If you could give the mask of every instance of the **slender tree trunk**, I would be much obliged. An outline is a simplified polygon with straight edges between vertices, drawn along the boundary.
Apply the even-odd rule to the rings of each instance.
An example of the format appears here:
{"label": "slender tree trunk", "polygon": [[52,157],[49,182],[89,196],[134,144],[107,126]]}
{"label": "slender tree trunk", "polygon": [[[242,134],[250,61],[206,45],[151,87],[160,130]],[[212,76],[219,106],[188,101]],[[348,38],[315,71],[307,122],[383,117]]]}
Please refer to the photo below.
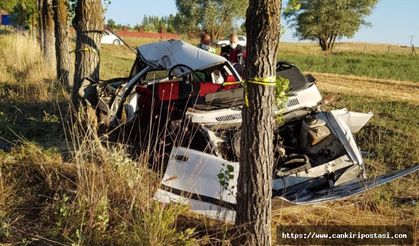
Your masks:
{"label": "slender tree trunk", "polygon": [[332,33],[328,39],[326,39],[327,41],[327,50],[331,50],[330,51],[333,49],[337,36],[336,34]]}
{"label": "slender tree trunk", "polygon": [[95,81],[99,81],[99,71],[100,63],[99,48],[103,26],[103,13],[101,0],[77,0],[76,13],[73,21],[73,25],[77,32],[76,47],[76,55],[74,81],[72,95],[72,100],[76,110],[78,110],[79,103],[78,96],[79,89],[82,82],[85,78],[89,78]]}
{"label": "slender tree trunk", "polygon": [[67,25],[68,17],[68,6],[66,0],[53,0],[54,16],[55,38],[55,46],[57,65],[56,63],[57,77],[62,84],[68,91],[72,84],[70,77],[70,59],[68,39],[68,23]]}
{"label": "slender tree trunk", "polygon": [[34,15],[31,15],[30,20],[31,24],[30,29],[30,33],[31,37],[36,39],[36,34],[37,36],[36,31],[37,31],[36,28],[36,21],[37,17],[36,14],[32,14]]}
{"label": "slender tree trunk", "polygon": [[37,0],[37,8],[38,12],[37,19],[37,32],[38,40],[41,50],[43,50],[44,37],[43,32],[44,26],[42,13],[43,5],[43,1],[45,0]]}
{"label": "slender tree trunk", "polygon": [[334,36],[333,34],[332,44],[331,42],[330,50],[334,50],[332,49],[334,48],[337,36],[336,33]]}
{"label": "slender tree trunk", "polygon": [[54,62],[55,56],[54,41],[55,43],[54,32],[54,24],[52,8],[52,4],[51,0],[43,0],[41,12],[42,26],[42,39],[41,48],[43,52],[43,55],[46,61],[52,65]]}
{"label": "slender tree trunk", "polygon": [[[250,245],[271,245],[271,204],[273,168],[274,164],[273,155],[273,133],[275,122],[273,111],[275,103],[275,87],[252,84],[247,81],[247,88],[248,106],[244,106],[242,114],[243,118],[241,133],[241,144],[240,167],[238,181],[236,224],[245,230],[239,243]],[[276,77],[276,64],[280,31],[280,22],[281,0],[249,0],[246,23],[247,37],[249,45],[247,49],[248,57],[246,62],[247,78],[259,78]]]}
{"label": "slender tree trunk", "polygon": [[333,38],[333,35],[331,35],[327,40],[327,46],[330,51],[331,48]]}

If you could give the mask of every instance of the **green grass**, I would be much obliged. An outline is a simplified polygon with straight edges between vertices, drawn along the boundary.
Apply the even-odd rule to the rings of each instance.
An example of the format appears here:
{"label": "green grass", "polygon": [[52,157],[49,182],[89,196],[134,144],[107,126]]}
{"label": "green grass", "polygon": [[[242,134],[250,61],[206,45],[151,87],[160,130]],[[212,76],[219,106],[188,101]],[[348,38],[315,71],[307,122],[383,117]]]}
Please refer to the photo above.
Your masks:
{"label": "green grass", "polygon": [[416,163],[419,163],[419,150],[417,147],[419,144],[419,130],[417,127],[419,124],[419,106],[403,102],[399,102],[379,100],[372,98],[366,98],[355,96],[350,96],[344,95],[341,102],[336,105],[337,108],[346,107],[353,111],[362,112],[373,112],[374,115],[370,122],[356,136],[361,149],[365,150],[374,156],[374,161],[379,162],[381,167],[385,168],[385,171],[401,169],[412,166]]}
{"label": "green grass", "polygon": [[134,62],[135,58],[135,54],[128,49],[128,48],[124,46],[106,45],[101,45],[101,61],[100,78],[104,80],[109,79],[121,77],[128,77],[131,68]]}
{"label": "green grass", "polygon": [[295,54],[291,52],[281,52],[280,50],[279,59],[288,61],[298,66],[302,70],[307,71],[348,75],[365,76],[365,77],[415,81],[419,81],[419,57],[415,56],[391,54],[365,54],[353,52],[348,52],[336,54],[332,53],[318,54]]}
{"label": "green grass", "polygon": [[[321,52],[319,47],[315,44],[311,44],[281,43],[279,52],[278,59],[288,61],[296,65],[304,71],[362,76],[366,77],[413,81],[419,82],[419,56],[411,56],[407,50],[392,45],[392,51],[388,53],[388,46],[384,45],[370,45],[364,54],[363,50],[363,46],[359,44],[342,44],[337,46],[333,52]],[[117,77],[126,76],[129,72],[133,62],[135,55],[124,46],[102,45],[102,56],[101,61],[103,66],[101,69],[101,75],[102,79],[107,79]],[[131,38],[126,41],[134,47],[147,43],[159,41],[150,39],[137,39]],[[195,44],[196,40],[189,41]]]}

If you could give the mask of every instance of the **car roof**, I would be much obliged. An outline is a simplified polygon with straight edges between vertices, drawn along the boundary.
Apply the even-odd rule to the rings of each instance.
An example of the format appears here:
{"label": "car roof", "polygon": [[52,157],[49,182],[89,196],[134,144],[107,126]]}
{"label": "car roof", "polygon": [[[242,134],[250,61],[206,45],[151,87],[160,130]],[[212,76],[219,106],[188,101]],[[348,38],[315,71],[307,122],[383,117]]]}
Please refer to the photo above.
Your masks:
{"label": "car roof", "polygon": [[[175,66],[181,65],[185,65],[193,70],[203,70],[210,67],[225,63],[227,60],[223,57],[217,55],[206,51],[180,40],[170,40],[142,45],[137,48],[140,59],[141,59],[150,66],[154,68],[163,68],[169,70]],[[182,76],[186,71],[178,69],[175,69],[176,75]]]}

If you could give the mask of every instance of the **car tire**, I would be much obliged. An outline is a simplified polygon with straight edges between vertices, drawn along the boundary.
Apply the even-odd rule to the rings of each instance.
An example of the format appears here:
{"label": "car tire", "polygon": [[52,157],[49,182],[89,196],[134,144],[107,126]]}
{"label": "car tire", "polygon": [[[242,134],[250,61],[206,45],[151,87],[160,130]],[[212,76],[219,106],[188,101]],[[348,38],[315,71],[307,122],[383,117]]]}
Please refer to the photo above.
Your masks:
{"label": "car tire", "polygon": [[121,45],[121,41],[117,39],[116,38],[113,42],[114,45]]}

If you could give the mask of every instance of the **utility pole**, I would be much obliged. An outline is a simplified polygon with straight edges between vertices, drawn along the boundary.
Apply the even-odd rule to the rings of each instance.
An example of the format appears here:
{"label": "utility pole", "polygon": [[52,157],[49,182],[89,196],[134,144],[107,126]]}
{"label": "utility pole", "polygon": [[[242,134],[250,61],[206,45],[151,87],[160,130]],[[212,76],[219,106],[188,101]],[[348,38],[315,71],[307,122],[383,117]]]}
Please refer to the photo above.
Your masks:
{"label": "utility pole", "polygon": [[415,47],[413,42],[413,38],[416,36],[412,35],[409,35],[410,37],[411,52],[411,55],[416,55]]}

